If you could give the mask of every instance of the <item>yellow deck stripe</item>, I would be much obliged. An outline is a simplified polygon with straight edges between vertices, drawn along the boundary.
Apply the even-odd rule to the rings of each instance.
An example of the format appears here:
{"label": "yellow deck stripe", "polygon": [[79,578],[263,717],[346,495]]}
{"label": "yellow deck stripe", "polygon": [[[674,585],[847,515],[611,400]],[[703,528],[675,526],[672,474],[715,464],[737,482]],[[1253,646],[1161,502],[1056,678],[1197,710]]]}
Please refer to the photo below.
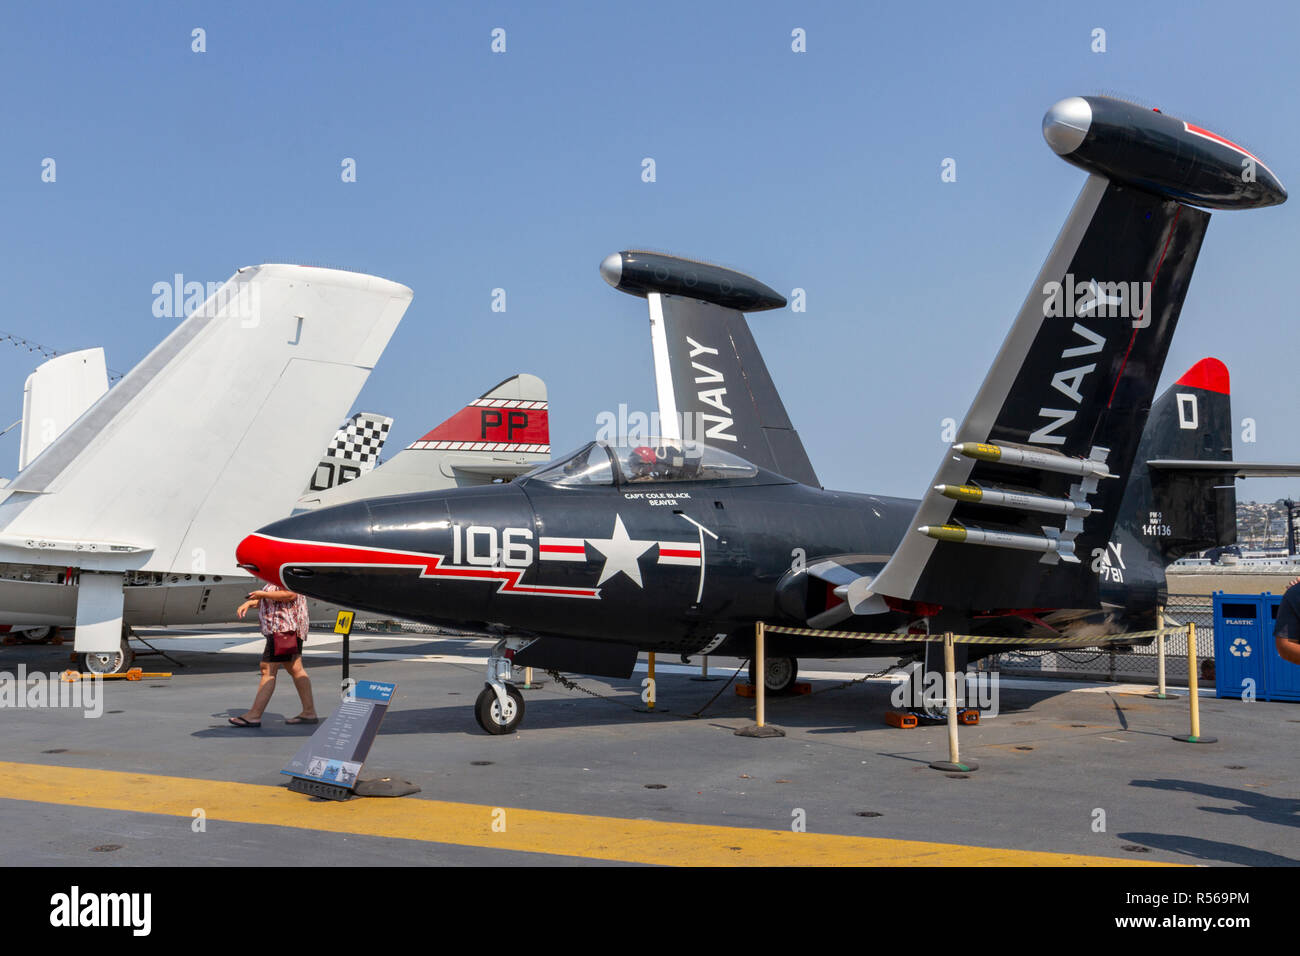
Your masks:
{"label": "yellow deck stripe", "polygon": [[346,802],[313,802],[282,787],[200,779],[0,761],[0,798],[192,818],[193,810],[201,807],[209,820],[282,826],[310,830],[636,863],[675,865],[882,865],[965,866],[1160,865],[1114,858],[890,839],[650,821],[510,808],[505,809],[506,832],[492,832],[492,806],[418,799],[358,799]]}

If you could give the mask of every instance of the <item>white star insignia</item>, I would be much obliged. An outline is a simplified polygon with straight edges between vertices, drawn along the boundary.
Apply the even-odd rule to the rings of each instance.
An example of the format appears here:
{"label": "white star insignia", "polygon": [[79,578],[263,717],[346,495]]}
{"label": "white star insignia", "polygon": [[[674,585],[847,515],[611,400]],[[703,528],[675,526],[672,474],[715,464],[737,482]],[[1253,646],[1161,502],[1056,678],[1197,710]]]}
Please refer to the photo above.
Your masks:
{"label": "white star insignia", "polygon": [[586,538],[587,542],[604,556],[605,563],[598,581],[598,586],[620,573],[626,574],[638,587],[643,587],[638,558],[657,543],[653,541],[641,541],[630,539],[620,516],[616,514],[615,523],[611,538],[607,539],[598,539]]}

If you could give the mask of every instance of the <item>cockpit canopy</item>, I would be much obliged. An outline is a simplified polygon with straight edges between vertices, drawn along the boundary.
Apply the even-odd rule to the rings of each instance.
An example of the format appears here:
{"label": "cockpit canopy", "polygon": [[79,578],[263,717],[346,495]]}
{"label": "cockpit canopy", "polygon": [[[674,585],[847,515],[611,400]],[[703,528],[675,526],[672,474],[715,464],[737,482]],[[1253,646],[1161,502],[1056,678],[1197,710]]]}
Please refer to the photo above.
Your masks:
{"label": "cockpit canopy", "polygon": [[560,487],[579,487],[622,484],[688,481],[715,481],[754,478],[758,473],[757,467],[738,456],[698,441],[653,437],[639,440],[591,442],[569,455],[540,467],[524,477]]}

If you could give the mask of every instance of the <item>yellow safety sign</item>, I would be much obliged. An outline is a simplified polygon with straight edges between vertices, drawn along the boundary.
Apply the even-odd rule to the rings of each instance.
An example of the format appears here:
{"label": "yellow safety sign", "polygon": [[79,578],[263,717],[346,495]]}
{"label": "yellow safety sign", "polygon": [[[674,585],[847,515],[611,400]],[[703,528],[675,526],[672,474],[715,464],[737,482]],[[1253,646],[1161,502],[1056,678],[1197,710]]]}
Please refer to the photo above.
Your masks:
{"label": "yellow safety sign", "polygon": [[346,635],[350,634],[353,622],[354,612],[348,611],[339,611],[337,615],[336,622],[334,628],[334,633]]}

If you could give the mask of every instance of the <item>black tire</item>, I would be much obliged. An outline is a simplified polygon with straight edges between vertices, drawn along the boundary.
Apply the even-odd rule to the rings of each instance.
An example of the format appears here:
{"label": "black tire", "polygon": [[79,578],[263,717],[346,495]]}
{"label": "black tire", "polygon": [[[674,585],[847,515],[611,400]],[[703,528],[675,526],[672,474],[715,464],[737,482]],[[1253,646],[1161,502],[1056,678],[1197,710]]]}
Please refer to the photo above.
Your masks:
{"label": "black tire", "polygon": [[48,626],[13,632],[13,636],[21,643],[31,645],[48,643],[54,635],[55,628]]}
{"label": "black tire", "polygon": [[[766,680],[766,693],[776,695],[785,695],[791,693],[798,676],[798,663],[795,657],[775,657],[769,656],[765,658]],[[757,684],[756,663],[751,659],[749,666],[749,680],[752,686]]]}
{"label": "black tire", "polygon": [[134,659],[134,654],[124,638],[117,652],[87,652],[82,655],[82,668],[84,672],[95,674],[112,674],[127,671]]}
{"label": "black tire", "polygon": [[496,693],[490,685],[486,685],[476,701],[475,716],[480,727],[490,735],[503,735],[513,733],[522,722],[525,708],[523,696],[513,685],[506,684],[506,692],[508,700],[506,712],[503,716]]}

